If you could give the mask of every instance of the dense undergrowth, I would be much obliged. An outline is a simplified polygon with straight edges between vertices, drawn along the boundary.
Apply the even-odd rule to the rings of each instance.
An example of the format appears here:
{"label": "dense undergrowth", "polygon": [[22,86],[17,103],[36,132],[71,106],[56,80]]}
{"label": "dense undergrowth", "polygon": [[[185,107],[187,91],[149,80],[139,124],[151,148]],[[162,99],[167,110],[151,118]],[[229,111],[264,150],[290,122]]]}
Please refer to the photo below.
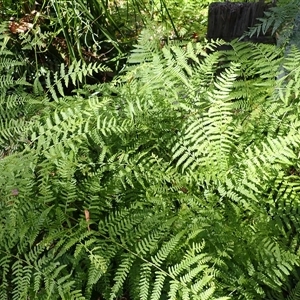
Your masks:
{"label": "dense undergrowth", "polygon": [[96,62],[104,64],[112,70],[96,77],[96,81],[108,81],[118,72],[122,69],[126,61],[127,54],[135,43],[142,29],[150,24],[155,24],[156,30],[160,32],[160,38],[165,41],[172,39],[191,40],[195,36],[203,41],[206,31],[207,7],[211,0],[199,0],[195,1],[183,0],[178,1],[166,0],[147,1],[143,0],[116,0],[112,1],[102,0],[83,1],[79,0],[66,1],[62,0],[20,1],[3,0],[0,4],[0,22],[8,22],[6,26],[11,36],[12,45],[15,53],[19,53],[20,57],[31,60],[31,72],[38,71],[39,67],[54,69],[61,63],[70,64],[74,61]]}
{"label": "dense undergrowth", "polygon": [[[161,45],[162,32],[149,27],[142,30],[122,72],[107,82],[96,75],[111,71],[104,60],[87,61],[75,55],[67,61],[58,59],[53,67],[39,61],[39,52],[35,51],[42,39],[30,30],[12,37],[3,21],[0,33],[0,205],[1,209],[0,238],[0,299],[137,299],[141,300],[180,299],[300,299],[299,270],[299,150],[300,142],[299,97],[300,51],[293,46],[287,55],[282,47],[233,41],[228,51],[218,51],[223,41],[184,42],[173,39]],[[24,59],[26,51],[34,54]]]}

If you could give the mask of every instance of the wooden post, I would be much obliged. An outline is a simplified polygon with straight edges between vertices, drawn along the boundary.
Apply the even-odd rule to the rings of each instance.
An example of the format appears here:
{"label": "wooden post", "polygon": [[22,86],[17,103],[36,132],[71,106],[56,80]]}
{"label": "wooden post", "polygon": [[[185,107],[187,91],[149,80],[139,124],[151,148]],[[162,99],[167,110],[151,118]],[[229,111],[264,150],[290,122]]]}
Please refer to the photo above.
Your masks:
{"label": "wooden post", "polygon": [[[228,1],[224,2],[214,2],[210,4],[209,9],[208,22],[207,39],[215,39],[220,38],[226,41],[230,41],[236,38],[240,38],[248,28],[254,26],[257,22],[257,18],[262,18],[266,10],[272,6],[272,4],[267,4],[262,1],[256,2],[232,2],[234,3]],[[259,42],[265,42],[274,43],[273,39],[269,36],[254,36],[248,39],[249,40]]]}

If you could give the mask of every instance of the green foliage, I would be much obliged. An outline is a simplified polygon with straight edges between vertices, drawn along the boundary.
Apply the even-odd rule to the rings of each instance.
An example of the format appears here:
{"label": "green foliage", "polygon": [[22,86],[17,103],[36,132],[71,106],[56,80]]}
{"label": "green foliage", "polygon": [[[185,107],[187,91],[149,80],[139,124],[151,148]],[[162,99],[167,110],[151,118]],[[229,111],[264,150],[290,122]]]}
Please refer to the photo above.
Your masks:
{"label": "green foliage", "polygon": [[278,6],[270,8],[267,12],[263,13],[266,15],[262,18],[259,18],[259,23],[248,31],[250,32],[245,34],[252,36],[256,34],[257,36],[261,34],[265,34],[269,32],[274,36],[276,32],[277,45],[281,46],[288,43],[292,33],[293,33],[293,27],[295,26],[294,21],[295,17],[299,12],[298,1],[291,1],[280,1]]}
{"label": "green foliage", "polygon": [[[163,24],[170,33],[171,29],[177,38],[180,37],[172,17],[174,2],[168,3],[164,0],[154,1],[134,0],[118,1],[83,1],[79,0],[67,2],[58,0],[52,1],[43,0],[39,3],[32,1],[18,1],[14,4],[10,1],[4,1],[0,16],[0,22],[8,21],[15,26],[25,26],[25,28],[16,31],[12,30],[14,41],[20,52],[26,57],[31,54],[36,61],[41,57],[44,64],[50,64],[53,57],[58,61],[63,60],[69,63],[79,60],[107,63],[110,59],[114,58],[114,66],[119,64],[115,57],[122,58],[135,41],[144,25],[149,21]],[[185,11],[181,18],[189,17],[190,10]],[[21,45],[26,45],[20,49],[19,35],[23,40]],[[180,7],[186,7],[186,3],[182,3]],[[176,13],[174,17],[180,18]]]}
{"label": "green foliage", "polygon": [[[75,61],[82,60],[86,62],[92,62],[105,63],[116,70],[120,70],[124,63],[127,54],[137,39],[145,24],[154,23],[156,27],[163,27],[163,34],[160,38],[191,39],[194,33],[202,39],[205,35],[205,26],[207,19],[206,9],[210,0],[200,0],[196,1],[184,0],[177,1],[169,0],[155,0],[151,1],[139,0],[118,0],[110,1],[102,0],[84,1],[80,0],[64,1],[59,0],[27,1],[14,1],[5,0],[0,6],[0,21],[10,22],[7,26],[7,30],[12,32],[11,38],[16,53],[35,62],[35,67],[43,64],[46,69],[62,62],[70,64]],[[19,28],[20,24],[20,29],[11,29],[14,27]],[[9,28],[9,24],[14,26]]]}
{"label": "green foliage", "polygon": [[9,40],[8,36],[4,34],[5,30],[4,28],[0,28],[0,74],[1,78],[0,89],[1,93],[0,98],[0,158],[12,152],[16,146],[16,142],[19,143],[22,139],[22,131],[32,115],[30,107],[30,103],[32,99],[28,92],[29,85],[26,81],[25,73],[20,75],[20,69],[26,64],[16,59],[12,52],[7,49],[7,44]]}
{"label": "green foliage", "polygon": [[[128,60],[128,67],[110,83],[89,85],[85,82],[88,75],[107,70],[102,66],[75,61],[54,71],[38,68],[31,86],[26,82],[26,73],[17,82],[14,74],[23,74],[25,62],[21,62],[6,48],[7,34],[1,34],[0,75],[3,79],[0,87],[1,117],[5,120],[0,128],[0,136],[4,143],[15,145],[14,151],[1,156],[0,196],[1,200],[0,261],[1,274],[0,299],[117,299],[123,297],[134,300],[177,299],[265,299],[273,295],[279,299],[286,293],[292,300],[298,297],[297,269],[299,265],[299,147],[300,143],[298,106],[299,50],[293,48],[288,57],[283,57],[280,49],[270,45],[257,45],[233,41],[229,51],[215,51],[222,41],[181,44],[174,42],[162,46],[159,41],[159,34],[145,29]],[[285,71],[280,80],[275,80],[282,65]],[[71,83],[75,90],[69,94],[65,92]]]}

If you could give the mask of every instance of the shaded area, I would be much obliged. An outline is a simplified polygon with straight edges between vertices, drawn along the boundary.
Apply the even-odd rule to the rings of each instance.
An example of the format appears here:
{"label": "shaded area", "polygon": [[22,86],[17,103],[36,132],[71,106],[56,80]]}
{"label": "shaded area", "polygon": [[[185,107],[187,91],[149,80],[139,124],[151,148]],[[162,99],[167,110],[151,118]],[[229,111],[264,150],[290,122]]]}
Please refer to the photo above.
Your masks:
{"label": "shaded area", "polygon": [[[215,39],[220,38],[226,41],[230,41],[234,39],[242,36],[244,32],[248,30],[248,28],[254,26],[257,22],[257,18],[261,18],[264,16],[264,12],[274,5],[267,3],[261,1],[256,3],[249,3],[213,2],[209,7],[208,25],[207,36],[208,39]],[[268,34],[266,35],[255,36],[246,39],[256,42],[274,43],[273,38]]]}

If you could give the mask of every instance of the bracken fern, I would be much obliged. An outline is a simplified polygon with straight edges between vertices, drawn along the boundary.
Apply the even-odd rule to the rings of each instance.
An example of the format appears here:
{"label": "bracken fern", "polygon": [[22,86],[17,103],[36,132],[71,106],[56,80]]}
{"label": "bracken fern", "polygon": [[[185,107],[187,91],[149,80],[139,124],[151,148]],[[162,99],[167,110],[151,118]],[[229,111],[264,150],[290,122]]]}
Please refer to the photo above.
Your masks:
{"label": "bracken fern", "polygon": [[[22,110],[27,122],[23,123],[11,112],[2,109],[3,117],[22,126],[22,142],[13,130],[9,140],[18,147],[16,151],[3,156],[0,161],[1,173],[0,183],[1,203],[0,266],[2,273],[0,299],[117,299],[123,296],[133,299],[149,300],[162,299],[264,299],[273,293],[280,295],[281,288],[287,286],[299,264],[298,213],[299,199],[298,152],[300,140],[298,110],[298,64],[291,65],[292,58],[298,62],[299,51],[294,49],[286,60],[275,46],[233,42],[229,51],[214,51],[221,41],[199,44],[167,45],[160,51],[157,41],[150,32],[145,31],[128,61],[128,69],[111,83],[98,85],[83,85],[70,96],[65,96],[64,89],[70,81],[84,83],[84,77],[104,68],[97,65],[84,65],[76,62],[54,74],[49,71],[39,73],[32,87],[35,92],[29,95],[26,84],[22,91],[28,99],[30,110]],[[6,83],[1,89],[2,97],[17,88],[12,82],[12,73],[1,67],[1,75]],[[281,65],[285,66],[287,77],[277,81],[276,77]],[[0,135],[5,137],[9,126],[5,122],[0,128]],[[290,296],[297,299],[297,286],[290,288]],[[18,67],[19,62],[12,58],[11,69]],[[287,79],[292,80],[292,84],[283,84]],[[10,101],[12,108],[17,98]],[[1,60],[2,67],[8,57]]]}

